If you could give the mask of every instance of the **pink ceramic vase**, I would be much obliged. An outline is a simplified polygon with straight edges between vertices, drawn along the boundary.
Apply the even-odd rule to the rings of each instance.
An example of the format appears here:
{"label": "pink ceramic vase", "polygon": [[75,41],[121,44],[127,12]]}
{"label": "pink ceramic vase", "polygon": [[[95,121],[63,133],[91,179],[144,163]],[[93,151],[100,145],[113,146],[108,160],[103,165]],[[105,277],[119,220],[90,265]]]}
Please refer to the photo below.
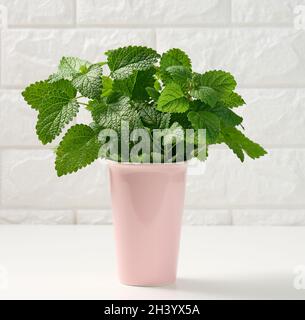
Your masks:
{"label": "pink ceramic vase", "polygon": [[155,286],[169,284],[175,282],[176,278],[182,216],[183,212],[186,180],[187,165],[183,163],[179,164],[121,164],[109,161],[110,178],[117,253],[119,277],[121,282],[126,285],[149,286]]}

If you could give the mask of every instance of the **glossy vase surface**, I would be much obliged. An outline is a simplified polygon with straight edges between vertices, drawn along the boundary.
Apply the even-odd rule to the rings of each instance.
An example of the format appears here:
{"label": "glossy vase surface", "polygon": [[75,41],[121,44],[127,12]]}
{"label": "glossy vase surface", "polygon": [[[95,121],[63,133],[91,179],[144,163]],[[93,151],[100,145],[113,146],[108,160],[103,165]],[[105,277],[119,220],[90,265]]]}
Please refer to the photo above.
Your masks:
{"label": "glossy vase surface", "polygon": [[124,164],[109,162],[109,167],[112,201],[112,206],[115,232],[119,277],[121,282],[126,285],[155,286],[173,283],[176,279],[181,227],[184,203],[187,165],[185,163],[179,164]]}

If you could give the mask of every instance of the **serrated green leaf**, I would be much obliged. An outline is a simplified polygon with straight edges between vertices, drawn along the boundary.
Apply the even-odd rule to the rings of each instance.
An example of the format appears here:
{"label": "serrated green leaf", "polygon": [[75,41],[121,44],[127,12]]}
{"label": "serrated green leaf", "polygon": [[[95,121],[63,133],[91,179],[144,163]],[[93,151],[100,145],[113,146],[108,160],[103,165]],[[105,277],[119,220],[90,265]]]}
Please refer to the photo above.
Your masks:
{"label": "serrated green leaf", "polygon": [[106,54],[108,57],[108,65],[111,71],[111,74],[114,79],[123,79],[128,77],[133,74],[134,71],[143,71],[149,69],[158,61],[159,55],[156,51],[150,48],[138,46],[129,46],[106,52]]}
{"label": "serrated green leaf", "polygon": [[222,133],[224,141],[228,146],[238,157],[243,163],[244,159],[244,153],[246,153],[250,158],[255,159],[263,156],[267,154],[267,151],[263,149],[260,145],[252,141],[243,134],[242,132],[235,128],[226,128],[222,130]]}
{"label": "serrated green leaf", "polygon": [[102,75],[103,69],[101,64],[92,64],[87,61],[78,58],[70,57],[64,57],[61,61],[57,72],[49,78],[48,82],[53,83],[63,79],[71,81],[73,85],[83,96],[94,99],[100,96],[102,88]]}
{"label": "serrated green leaf", "polygon": [[213,107],[217,104],[219,97],[219,93],[214,89],[203,84],[201,75],[195,75],[193,79],[193,88],[191,91],[191,95],[195,98],[207,104],[212,107]]}
{"label": "serrated green leaf", "polygon": [[192,77],[192,72],[187,68],[183,66],[171,66],[166,69],[166,71],[168,74],[171,80],[172,81],[180,85],[181,87],[186,88],[188,87],[190,80]]}
{"label": "serrated green leaf", "polygon": [[105,113],[107,109],[108,105],[107,106],[106,98],[104,98],[100,100],[93,100],[89,101],[87,109],[91,112],[92,118],[94,122],[95,123],[100,127],[99,122],[100,124],[101,119],[101,115]]}
{"label": "serrated green leaf", "polygon": [[210,113],[211,112],[215,114],[220,118],[223,125],[226,126],[233,127],[237,126],[241,124],[243,120],[243,118],[236,114],[231,110],[226,107],[219,105],[218,105],[215,107],[210,109]]}
{"label": "serrated green leaf", "polygon": [[143,71],[136,71],[126,79],[118,79],[114,80],[113,85],[113,91],[117,92],[125,96],[129,97],[133,100],[138,101],[144,101],[149,99],[149,96],[146,90],[146,87],[154,86],[153,85],[155,81],[154,76],[155,70],[153,68]]}
{"label": "serrated green leaf", "polygon": [[89,105],[94,121],[100,126],[105,129],[112,129],[119,133],[121,128],[121,121],[128,122],[130,129],[138,128],[142,127],[139,114],[137,110],[131,105],[129,97],[122,97],[115,102],[109,104],[105,99],[100,101],[96,100],[90,102]]}
{"label": "serrated green leaf", "polygon": [[232,92],[227,95],[224,95],[220,100],[223,105],[228,108],[236,108],[244,105],[245,103],[244,99],[238,94],[234,92]]}
{"label": "serrated green leaf", "polygon": [[129,78],[121,79],[117,79],[113,81],[113,91],[116,92],[117,92],[125,96],[132,98],[134,88],[137,77],[137,71],[135,71],[135,72],[128,77]]}
{"label": "serrated green leaf", "polygon": [[79,109],[79,104],[75,101],[69,101],[60,107],[55,105],[52,105],[46,108],[42,111],[40,111],[36,128],[37,134],[39,138],[43,144],[51,143],[56,137],[60,135],[63,129],[66,125],[70,123],[77,114]]}
{"label": "serrated green leaf", "polygon": [[89,126],[78,124],[69,129],[59,146],[56,152],[56,167],[57,173],[59,177],[68,174],[75,172],[84,167],[85,167],[93,162],[97,159],[99,154],[100,144],[97,133]]}
{"label": "serrated green leaf", "polygon": [[194,98],[199,99],[203,102],[213,107],[217,104],[218,100],[224,99],[224,96],[230,97],[232,93],[236,86],[236,82],[233,76],[227,72],[221,71],[209,71],[202,75],[198,74],[194,74],[192,82],[192,87],[191,94]]}
{"label": "serrated green leaf", "polygon": [[160,93],[153,87],[146,87],[146,91],[148,94],[148,95],[153,99],[151,100],[158,101],[159,97],[160,97]]}
{"label": "serrated green leaf", "polygon": [[171,122],[171,114],[169,113],[162,113],[161,120],[160,118],[159,126],[156,128],[162,129],[166,129],[170,127],[171,125],[170,120]]}
{"label": "serrated green leaf", "polygon": [[75,98],[77,92],[70,82],[65,80],[61,80],[55,83],[50,83],[47,81],[43,82],[39,82],[28,87],[23,93],[23,95],[28,104],[32,106],[35,109],[39,111],[37,126],[36,125],[37,135],[44,145],[51,142],[61,133],[63,128],[75,117],[79,109],[79,106]]}
{"label": "serrated green leaf", "polygon": [[103,68],[99,64],[95,64],[95,65],[90,66],[87,70],[82,73],[75,75],[72,82],[73,85],[82,95],[91,99],[94,99],[100,97],[102,93],[102,78]]}
{"label": "serrated green leaf", "polygon": [[236,126],[241,124],[243,120],[244,119],[235,113],[230,109],[224,106],[222,102],[220,100],[215,107],[211,107],[208,105],[198,100],[196,100],[191,102],[191,105],[190,110],[193,111],[206,111],[210,112],[214,114],[218,117],[221,122],[221,125],[225,127],[227,126],[232,127]]}
{"label": "serrated green leaf", "polygon": [[194,129],[206,129],[207,136],[207,140],[209,144],[214,143],[217,139],[219,135],[220,131],[220,121],[218,117],[214,114],[210,112],[206,111],[200,111],[198,112],[192,111],[188,113],[188,118],[190,122],[191,122]]}
{"label": "serrated green leaf", "polygon": [[91,65],[91,63],[85,60],[80,59],[75,57],[63,57],[60,62],[60,64],[57,73],[56,73],[49,78],[50,83],[51,82],[55,82],[60,80],[63,79],[71,81],[76,75],[83,72],[83,71],[88,69]]}
{"label": "serrated green leaf", "polygon": [[212,88],[218,92],[218,93],[223,94],[232,92],[236,87],[237,84],[234,78],[230,73],[222,71],[216,70],[212,71],[209,71],[201,75],[200,83],[203,87],[204,86]]}
{"label": "serrated green leaf", "polygon": [[55,84],[51,84],[47,81],[40,81],[42,82],[37,82],[27,87],[22,93],[22,95],[27,104],[31,106],[33,109],[38,110],[42,108],[46,105],[48,105],[53,101],[54,97],[56,94],[56,86]]}
{"label": "serrated green leaf", "polygon": [[241,161],[242,162],[244,162],[245,156],[243,150],[238,141],[235,141],[229,137],[225,137],[227,138],[224,138],[224,141],[227,145],[233,152]]}
{"label": "serrated green leaf", "polygon": [[163,113],[158,111],[155,107],[156,106],[146,104],[142,104],[140,108],[138,108],[143,125],[152,129],[164,129],[168,128],[170,124],[171,114],[169,113]]}
{"label": "serrated green leaf", "polygon": [[152,87],[154,84],[155,80],[154,76],[155,72],[155,68],[153,68],[143,71],[139,71],[137,72],[137,76],[132,95],[132,99],[137,101],[141,101],[148,100],[149,98],[148,92],[146,90],[147,87]]}
{"label": "serrated green leaf", "polygon": [[158,101],[157,108],[158,110],[162,112],[181,113],[186,112],[189,108],[189,102],[185,96],[184,93],[179,85],[175,83],[169,83],[162,92]]}
{"label": "serrated green leaf", "polygon": [[191,71],[192,69],[191,61],[189,57],[188,57],[186,53],[179,49],[171,49],[163,54],[160,63],[160,71],[162,79],[165,83],[172,80],[171,76],[168,71],[167,69],[170,67],[175,66],[181,66]]}
{"label": "serrated green leaf", "polygon": [[187,113],[172,113],[171,116],[171,124],[176,123],[174,122],[179,123],[179,125],[185,129],[192,129],[192,125],[187,116]]}
{"label": "serrated green leaf", "polygon": [[154,89],[158,91],[161,91],[162,87],[159,80],[156,80],[154,83]]}
{"label": "serrated green leaf", "polygon": [[102,97],[107,97],[111,95],[112,93],[113,84],[113,80],[109,77],[105,76],[102,76]]}
{"label": "serrated green leaf", "polygon": [[36,127],[37,135],[44,145],[45,144],[52,142],[56,137],[60,135],[63,129],[66,125],[70,123],[77,114],[79,110],[79,105],[75,98],[77,93],[76,90],[72,93],[72,87],[69,81],[62,80],[56,83],[56,88],[53,92],[49,94],[49,101],[39,111],[38,121]]}
{"label": "serrated green leaf", "polygon": [[208,111],[210,107],[206,104],[203,103],[199,100],[194,100],[190,101],[190,111]]}
{"label": "serrated green leaf", "polygon": [[[62,58],[57,73],[51,76],[49,80],[37,83],[26,88],[22,94],[30,106],[39,112],[37,127],[37,133],[41,141],[45,144],[54,140],[77,114],[79,107],[76,97],[77,93],[90,99],[87,109],[91,112],[94,122],[88,126],[78,125],[69,130],[57,151],[56,168],[59,176],[75,171],[98,158],[100,143],[97,138],[102,129],[115,129],[121,141],[125,136],[120,136],[122,121],[129,124],[129,129],[143,128],[153,135],[155,129],[173,129],[177,126],[186,129],[206,129],[207,137],[207,145],[225,142],[243,162],[246,153],[254,159],[267,153],[263,148],[249,139],[234,127],[241,125],[243,119],[230,109],[246,104],[241,96],[235,93],[236,81],[232,75],[223,71],[210,71],[201,75],[193,73],[191,62],[186,53],[179,49],[172,49],[162,55],[159,67],[157,64],[160,57],[156,51],[147,47],[132,46],[107,51],[110,76],[102,76],[102,68],[105,63],[92,64],[87,61],[71,57]],[[172,155],[164,149],[158,151],[164,162]],[[150,161],[151,154],[139,154],[139,161]],[[200,149],[185,155],[184,159],[189,159],[188,155],[201,157]],[[188,145],[193,139],[187,140],[182,132],[181,143]],[[169,146],[175,153],[180,145],[174,145],[169,142]],[[195,136],[195,146],[199,149],[199,138]],[[121,151],[116,156],[123,161]],[[205,150],[202,154],[202,161],[206,155]],[[128,140],[121,143],[130,143]]]}

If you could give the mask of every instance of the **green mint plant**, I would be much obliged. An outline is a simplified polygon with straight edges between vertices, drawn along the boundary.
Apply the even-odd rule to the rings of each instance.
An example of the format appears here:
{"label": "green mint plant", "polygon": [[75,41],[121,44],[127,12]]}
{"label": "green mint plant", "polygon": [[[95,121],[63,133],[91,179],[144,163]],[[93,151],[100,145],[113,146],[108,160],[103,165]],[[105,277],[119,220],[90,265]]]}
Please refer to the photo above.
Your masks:
{"label": "green mint plant", "polygon": [[[253,142],[243,134],[242,118],[233,111],[246,103],[235,91],[237,84],[232,74],[219,70],[215,70],[200,74],[193,71],[191,61],[185,52],[179,49],[171,49],[161,56],[151,48],[136,46],[129,46],[106,52],[107,62],[93,63],[75,57],[64,57],[60,62],[58,70],[46,80],[32,84],[25,89],[22,94],[26,102],[38,112],[36,131],[40,141],[44,144],[50,143],[63,132],[64,128],[73,121],[81,107],[85,107],[91,114],[93,122],[89,124],[80,124],[72,125],[63,137],[56,151],[56,169],[59,177],[76,171],[90,164],[100,157],[124,161],[122,146],[133,147],[137,142],[126,140],[122,133],[122,122],[128,122],[128,134],[134,129],[144,130],[151,139],[152,145],[144,152],[139,152],[137,162],[151,162],[156,153],[164,163],[168,161],[167,150],[171,150],[171,160],[178,161],[176,153],[180,144],[186,145],[190,142],[184,133],[177,137],[168,149],[166,139],[161,140],[161,148],[155,150],[153,138],[156,129],[166,130],[170,135],[176,133],[178,128],[181,132],[191,129],[198,133],[195,143],[195,150],[189,153],[185,151],[182,162],[195,157],[204,160],[206,155],[199,152],[199,138],[203,128],[206,135],[206,146],[225,143],[242,162],[245,158],[245,154],[254,160],[268,153],[259,145]],[[98,138],[102,130],[118,134],[118,150],[114,158],[103,146],[107,140]],[[105,69],[111,70],[106,76]],[[129,157],[126,161],[133,161]]]}

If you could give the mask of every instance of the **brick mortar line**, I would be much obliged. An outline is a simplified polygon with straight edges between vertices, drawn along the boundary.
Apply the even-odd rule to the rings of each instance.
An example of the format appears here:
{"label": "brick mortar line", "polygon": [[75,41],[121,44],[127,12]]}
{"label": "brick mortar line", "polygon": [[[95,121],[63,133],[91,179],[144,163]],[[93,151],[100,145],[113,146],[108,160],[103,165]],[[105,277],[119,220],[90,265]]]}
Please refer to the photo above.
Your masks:
{"label": "brick mortar line", "polygon": [[223,210],[232,211],[232,213],[235,211],[243,210],[247,210],[251,211],[256,210],[261,210],[259,211],[268,210],[273,211],[273,210],[277,211],[288,210],[286,211],[293,210],[291,211],[301,210],[305,210],[305,204],[303,205],[285,205],[287,206],[281,205],[274,205],[270,204],[266,205],[261,205],[257,204],[259,205],[242,205],[214,206],[216,207],[210,206],[206,207],[198,209],[199,208],[186,207],[185,210],[188,211],[204,211]]}
{"label": "brick mortar line", "polygon": [[78,219],[77,210],[72,210],[73,220],[73,225],[75,225],[79,224],[78,221]]}
{"label": "brick mortar line", "polygon": [[47,212],[51,211],[58,212],[63,212],[63,211],[67,213],[72,213],[77,210],[69,209],[59,209],[55,208],[55,209],[50,208],[48,209],[44,209],[28,208],[29,207],[21,208],[14,209],[3,207],[1,209],[0,207],[0,212],[1,210],[6,211],[32,211]]}
{"label": "brick mortar line", "polygon": [[81,24],[73,25],[75,24],[65,25],[41,25],[37,24],[29,25],[9,25],[7,30],[51,30],[49,29],[57,30],[62,29],[73,30],[108,29],[170,29],[235,29],[277,29],[283,29],[294,30],[296,31],[293,24],[243,24],[238,24],[229,22],[225,24],[221,23],[217,24],[177,24],[179,25],[171,24],[107,24]]}
{"label": "brick mortar line", "polygon": [[0,146],[0,151],[4,151],[19,150],[24,150],[41,151],[46,150],[53,151],[56,146],[45,146],[41,145],[43,146]]}
{"label": "brick mortar line", "polygon": [[230,25],[232,28],[233,24],[233,2],[234,1],[230,0],[228,2],[229,10],[228,8],[229,12],[229,17]]}
{"label": "brick mortar line", "polygon": [[80,211],[109,211],[110,213],[111,209],[110,208],[106,209],[96,208],[82,208],[74,207],[64,208],[58,207],[58,208],[33,206],[28,206],[30,205],[17,207],[11,206],[7,206],[3,205],[5,206],[1,206],[0,210],[11,211],[25,211],[29,210],[36,211],[61,211],[76,212],[76,213]]}
{"label": "brick mortar line", "polygon": [[77,0],[73,0],[73,26],[76,27],[77,27],[77,19],[78,21],[77,16],[78,18],[77,13],[78,13],[77,6]]}

